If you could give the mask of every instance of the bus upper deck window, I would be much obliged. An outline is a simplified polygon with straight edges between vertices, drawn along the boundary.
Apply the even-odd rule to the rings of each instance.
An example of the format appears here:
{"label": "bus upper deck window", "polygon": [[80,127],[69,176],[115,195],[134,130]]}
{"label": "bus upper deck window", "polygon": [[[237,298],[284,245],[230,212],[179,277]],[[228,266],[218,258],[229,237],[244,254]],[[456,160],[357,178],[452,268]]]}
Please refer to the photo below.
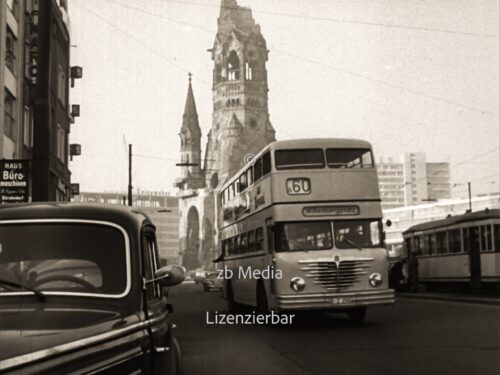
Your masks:
{"label": "bus upper deck window", "polygon": [[330,168],[373,168],[374,166],[371,150],[369,149],[335,148],[337,149],[327,149],[326,151],[327,163]]}
{"label": "bus upper deck window", "polygon": [[239,178],[239,184],[240,192],[244,191],[247,187],[247,177],[246,173],[243,173]]}
{"label": "bus upper deck window", "polygon": [[230,184],[228,188],[229,194],[228,192],[229,196],[230,197],[228,197],[230,201],[235,195],[234,192],[234,188],[232,183],[231,186]]}
{"label": "bus upper deck window", "polygon": [[276,169],[280,170],[289,169],[313,169],[324,168],[325,164],[323,149],[292,149],[290,150],[277,150],[274,155],[275,161]]}
{"label": "bus upper deck window", "polygon": [[249,187],[253,182],[253,177],[252,168],[250,168],[246,171],[247,177],[247,183]]}
{"label": "bus upper deck window", "polygon": [[271,161],[270,152],[265,153],[262,158],[263,164],[263,176],[265,176],[269,173],[271,172]]}
{"label": "bus upper deck window", "polygon": [[257,159],[253,167],[253,171],[254,171],[253,175],[254,177],[254,181],[258,181],[262,176],[262,158],[258,158],[260,159]]}

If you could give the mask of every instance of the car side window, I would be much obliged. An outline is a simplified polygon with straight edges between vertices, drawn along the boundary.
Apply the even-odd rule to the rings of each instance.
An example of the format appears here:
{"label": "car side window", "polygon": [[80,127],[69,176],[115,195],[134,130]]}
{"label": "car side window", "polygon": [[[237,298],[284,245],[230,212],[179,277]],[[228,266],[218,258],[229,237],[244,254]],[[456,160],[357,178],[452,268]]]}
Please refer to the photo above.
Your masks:
{"label": "car side window", "polygon": [[[159,267],[158,262],[156,251],[156,245],[155,236],[151,234],[145,235],[143,240],[144,252],[143,256],[144,258],[144,264],[145,280],[153,280],[155,273]],[[161,291],[159,286],[157,282],[147,283],[146,289],[146,293],[147,299],[155,299],[161,297]]]}

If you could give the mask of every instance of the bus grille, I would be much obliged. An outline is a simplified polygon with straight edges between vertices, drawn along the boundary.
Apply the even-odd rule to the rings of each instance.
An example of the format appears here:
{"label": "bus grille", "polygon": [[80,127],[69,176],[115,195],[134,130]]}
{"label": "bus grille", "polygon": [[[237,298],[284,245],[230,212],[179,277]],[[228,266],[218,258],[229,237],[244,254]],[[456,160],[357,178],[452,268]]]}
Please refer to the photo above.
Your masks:
{"label": "bus grille", "polygon": [[314,284],[318,284],[328,290],[343,291],[359,280],[360,276],[368,274],[367,273],[366,269],[370,267],[369,262],[373,260],[373,258],[356,258],[358,259],[338,260],[318,260],[298,261],[302,265],[301,270],[306,271],[306,277],[310,278],[314,280]]}

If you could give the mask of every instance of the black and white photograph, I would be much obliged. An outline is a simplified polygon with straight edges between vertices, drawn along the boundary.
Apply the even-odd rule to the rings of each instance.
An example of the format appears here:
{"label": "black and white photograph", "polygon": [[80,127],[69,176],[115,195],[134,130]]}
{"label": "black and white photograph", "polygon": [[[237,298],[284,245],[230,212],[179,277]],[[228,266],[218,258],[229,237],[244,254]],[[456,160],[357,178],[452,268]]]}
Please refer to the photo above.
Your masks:
{"label": "black and white photograph", "polygon": [[229,375],[472,375],[500,375],[500,1],[489,0],[0,0],[0,375],[116,374]]}

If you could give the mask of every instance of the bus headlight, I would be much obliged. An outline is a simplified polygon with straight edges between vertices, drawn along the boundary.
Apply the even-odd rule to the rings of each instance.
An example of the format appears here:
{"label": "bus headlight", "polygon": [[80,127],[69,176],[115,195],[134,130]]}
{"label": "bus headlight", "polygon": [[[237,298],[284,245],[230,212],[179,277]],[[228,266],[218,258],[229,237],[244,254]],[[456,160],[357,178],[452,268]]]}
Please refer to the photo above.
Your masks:
{"label": "bus headlight", "polygon": [[293,290],[297,292],[303,290],[305,287],[306,283],[304,279],[300,277],[293,277],[290,282],[290,286]]}
{"label": "bus headlight", "polygon": [[383,281],[383,278],[381,274],[379,273],[374,273],[369,276],[369,282],[372,287],[376,287],[381,285]]}

